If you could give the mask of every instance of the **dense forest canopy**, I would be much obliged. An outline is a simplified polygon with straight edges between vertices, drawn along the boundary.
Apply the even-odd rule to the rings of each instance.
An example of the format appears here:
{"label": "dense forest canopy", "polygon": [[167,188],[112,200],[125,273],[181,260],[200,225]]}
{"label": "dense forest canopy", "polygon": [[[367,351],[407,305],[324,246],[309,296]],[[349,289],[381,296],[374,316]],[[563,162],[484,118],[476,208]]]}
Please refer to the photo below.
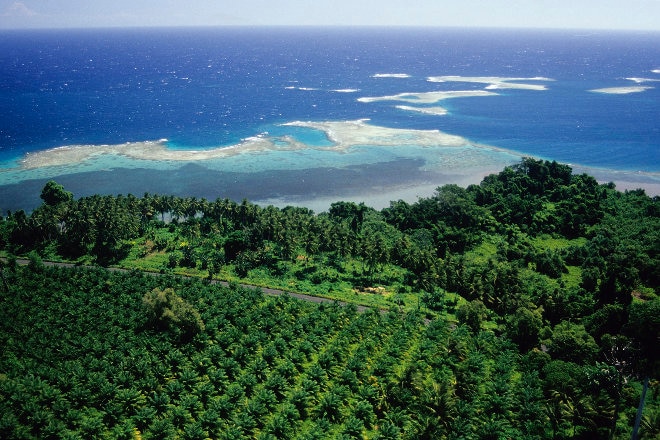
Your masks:
{"label": "dense forest canopy", "polygon": [[[622,192],[555,162],[526,159],[467,188],[447,184],[414,203],[397,200],[381,211],[354,202],[335,202],[324,214],[297,207],[278,208],[220,199],[214,201],[161,195],[76,197],[55,182],[49,182],[40,194],[44,203],[31,213],[9,212],[0,222],[0,244],[5,256],[1,276],[0,433],[1,438],[93,437],[206,438],[628,438],[634,427],[644,380],[650,389],[640,419],[640,439],[660,436],[659,374],[660,318],[660,199],[648,197],[642,190]],[[353,306],[308,304],[288,297],[270,298],[237,282],[311,294],[374,307],[362,314]],[[94,269],[87,266],[114,266],[160,273],[159,277]],[[47,268],[42,260],[75,262],[80,268]],[[214,284],[217,279],[231,281],[230,288]],[[29,259],[27,267],[17,264],[21,255]]]}

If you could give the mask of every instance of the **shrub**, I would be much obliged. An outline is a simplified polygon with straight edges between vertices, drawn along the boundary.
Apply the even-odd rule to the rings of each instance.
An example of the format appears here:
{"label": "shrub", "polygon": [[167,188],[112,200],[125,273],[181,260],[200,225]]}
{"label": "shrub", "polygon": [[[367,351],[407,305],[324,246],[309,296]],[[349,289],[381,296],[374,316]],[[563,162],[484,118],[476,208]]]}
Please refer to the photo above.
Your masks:
{"label": "shrub", "polygon": [[169,288],[162,290],[156,288],[144,295],[143,302],[150,324],[159,329],[164,330],[173,330],[179,333],[182,338],[188,340],[198,333],[204,331],[205,326],[198,311],[190,304],[175,293],[173,289]]}

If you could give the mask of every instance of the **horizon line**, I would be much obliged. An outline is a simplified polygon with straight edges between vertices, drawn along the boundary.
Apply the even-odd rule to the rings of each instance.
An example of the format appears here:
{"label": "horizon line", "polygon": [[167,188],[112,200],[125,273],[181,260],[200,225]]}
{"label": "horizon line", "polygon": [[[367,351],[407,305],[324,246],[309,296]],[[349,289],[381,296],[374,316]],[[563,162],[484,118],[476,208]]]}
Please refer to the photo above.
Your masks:
{"label": "horizon line", "polygon": [[0,32],[9,31],[82,31],[105,30],[138,30],[179,29],[183,30],[190,29],[315,29],[367,29],[430,30],[467,30],[506,31],[514,32],[521,31],[556,32],[605,32],[628,33],[660,33],[660,29],[634,28],[621,28],[589,27],[585,28],[571,27],[500,26],[450,25],[420,25],[352,24],[265,24],[186,24],[178,25],[167,24],[163,25],[113,25],[91,26],[68,26],[4,27],[0,26]]}

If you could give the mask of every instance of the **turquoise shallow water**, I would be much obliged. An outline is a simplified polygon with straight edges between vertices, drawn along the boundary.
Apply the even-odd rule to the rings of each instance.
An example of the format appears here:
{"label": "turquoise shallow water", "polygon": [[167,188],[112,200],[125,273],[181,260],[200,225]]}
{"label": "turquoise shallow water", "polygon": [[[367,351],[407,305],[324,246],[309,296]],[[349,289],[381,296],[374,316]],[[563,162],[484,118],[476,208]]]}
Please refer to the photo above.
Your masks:
{"label": "turquoise shallow water", "polygon": [[[55,179],[79,196],[94,194],[112,188],[112,193],[168,193],[182,196],[193,195],[213,200],[218,197],[247,198],[257,202],[282,205],[295,204],[323,209],[335,200],[360,200],[380,208],[387,206],[389,201],[401,198],[413,200],[417,197],[430,195],[434,188],[445,183],[476,183],[488,172],[495,172],[519,160],[519,156],[504,151],[467,144],[459,146],[414,144],[415,139],[409,139],[407,145],[377,145],[378,136],[368,142],[336,148],[321,131],[295,128],[295,150],[288,144],[279,147],[276,141],[271,149],[243,152],[237,155],[199,160],[157,160],[137,159],[115,154],[93,156],[81,161],[56,165],[3,171],[4,185],[0,185],[0,200],[15,200],[17,205],[37,205],[39,189],[48,179]],[[195,150],[174,148],[176,155],[194,154]],[[83,151],[94,152],[100,146],[86,146]],[[42,153],[48,160],[50,152]],[[17,209],[9,204],[5,209]]]}

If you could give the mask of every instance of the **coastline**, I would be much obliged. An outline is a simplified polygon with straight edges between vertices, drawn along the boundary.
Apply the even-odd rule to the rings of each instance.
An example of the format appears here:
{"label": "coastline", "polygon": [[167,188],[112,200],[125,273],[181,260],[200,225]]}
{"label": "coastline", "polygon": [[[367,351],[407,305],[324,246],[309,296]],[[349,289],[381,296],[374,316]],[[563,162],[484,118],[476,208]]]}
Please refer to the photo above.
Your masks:
{"label": "coastline", "polygon": [[[391,201],[402,200],[414,204],[419,198],[430,197],[438,187],[447,184],[456,184],[462,187],[480,183],[485,176],[502,171],[505,165],[478,165],[427,170],[422,160],[403,159],[394,161],[365,165],[357,165],[347,168],[317,168],[298,170],[275,170],[251,173],[225,172],[209,169],[199,164],[187,163],[166,171],[146,168],[101,170],[59,175],[52,179],[61,184],[77,198],[97,194],[132,194],[139,197],[146,193],[211,199],[228,198],[237,201],[245,199],[262,206],[271,205],[282,208],[286,206],[301,206],[320,212],[326,211],[332,203],[340,201],[362,202],[376,209],[388,207]],[[642,189],[650,196],[660,196],[660,177],[653,174],[591,169],[572,165],[573,174],[590,174],[602,185],[613,181],[618,191]],[[5,216],[8,210],[15,211],[22,209],[30,212],[41,204],[39,194],[49,177],[0,186],[0,212]]]}
{"label": "coastline", "polygon": [[626,171],[586,167],[577,165],[572,166],[574,174],[580,174],[585,173],[592,176],[601,184],[606,184],[611,182],[615,184],[616,189],[622,192],[629,190],[643,189],[650,197],[660,196],[660,173],[654,173]]}
{"label": "coastline", "polygon": [[[298,140],[291,133],[278,136],[262,133],[232,145],[202,150],[180,150],[168,148],[166,139],[110,145],[78,145],[55,148],[26,155],[20,163],[20,169],[0,170],[0,211],[35,208],[40,204],[39,193],[48,180],[55,180],[79,197],[95,194],[132,194],[138,196],[146,192],[168,194],[184,197],[245,199],[260,205],[303,206],[320,213],[337,201],[362,202],[379,210],[400,199],[412,203],[423,197],[431,197],[438,186],[456,184],[463,187],[481,182],[483,178],[518,162],[524,155],[506,149],[474,143],[465,138],[439,131],[392,128],[373,125],[366,119],[349,121],[296,121],[280,124],[285,127],[311,129],[320,132],[331,145],[311,145]],[[600,183],[613,182],[620,191],[642,188],[650,196],[660,196],[660,173],[623,171],[593,168],[570,164],[574,174],[590,174]]]}

